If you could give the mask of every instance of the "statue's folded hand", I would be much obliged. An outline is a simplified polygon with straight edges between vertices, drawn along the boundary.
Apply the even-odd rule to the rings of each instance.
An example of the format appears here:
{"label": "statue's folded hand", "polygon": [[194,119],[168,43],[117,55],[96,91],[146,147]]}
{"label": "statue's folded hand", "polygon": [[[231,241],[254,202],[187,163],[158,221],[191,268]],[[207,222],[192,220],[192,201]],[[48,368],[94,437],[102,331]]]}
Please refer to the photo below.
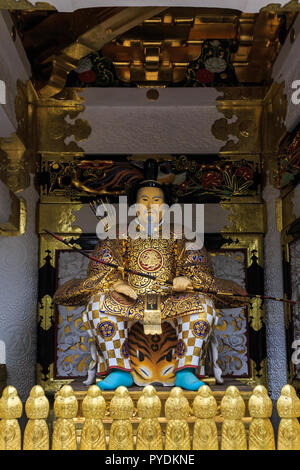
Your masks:
{"label": "statue's folded hand", "polygon": [[181,291],[191,290],[193,286],[192,281],[188,278],[184,276],[178,276],[180,277],[175,277],[173,280],[173,290],[177,292],[183,292]]}
{"label": "statue's folded hand", "polygon": [[137,299],[137,294],[135,290],[125,282],[121,280],[119,280],[112,284],[113,291],[114,290],[119,293],[123,294],[135,300]]}

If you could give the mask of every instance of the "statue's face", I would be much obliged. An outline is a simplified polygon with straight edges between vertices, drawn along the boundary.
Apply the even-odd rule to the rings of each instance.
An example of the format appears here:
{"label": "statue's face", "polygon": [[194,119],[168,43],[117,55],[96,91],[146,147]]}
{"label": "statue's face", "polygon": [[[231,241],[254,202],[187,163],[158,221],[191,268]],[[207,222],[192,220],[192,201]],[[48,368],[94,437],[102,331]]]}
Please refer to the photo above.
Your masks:
{"label": "statue's face", "polygon": [[150,216],[153,224],[158,224],[161,222],[163,215],[164,193],[160,188],[150,187],[145,187],[139,189],[137,196],[137,204],[139,205],[137,211],[137,215],[140,222],[143,225],[147,224]]}

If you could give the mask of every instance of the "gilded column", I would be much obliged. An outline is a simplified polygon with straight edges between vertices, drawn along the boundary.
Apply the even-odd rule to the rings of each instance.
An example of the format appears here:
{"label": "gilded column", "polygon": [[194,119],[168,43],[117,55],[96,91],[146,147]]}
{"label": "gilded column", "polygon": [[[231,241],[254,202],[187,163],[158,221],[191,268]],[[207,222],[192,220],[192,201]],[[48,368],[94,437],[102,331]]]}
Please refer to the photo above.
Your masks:
{"label": "gilded column", "polygon": [[139,424],[137,431],[137,435],[136,450],[162,450],[163,448],[162,434],[160,425],[158,420],[161,410],[161,401],[157,394],[155,389],[152,385],[148,385],[143,390],[142,395],[138,401],[137,408],[139,417],[141,417],[141,421]]}
{"label": "gilded column", "polygon": [[123,386],[119,386],[116,390],[110,404],[110,415],[113,419],[113,422],[111,426],[109,438],[109,450],[133,450],[133,430],[130,418],[132,418],[134,406],[127,388]]}
{"label": "gilded column", "polygon": [[81,437],[80,450],[105,450],[106,448],[105,432],[102,420],[106,411],[106,405],[105,400],[100,389],[97,385],[90,386],[86,395],[82,403],[82,412],[85,419],[82,431]]}
{"label": "gilded column", "polygon": [[296,394],[295,389],[289,385],[285,385],[282,389],[281,394],[277,402],[277,407],[278,413],[281,419],[278,430],[278,435],[277,450],[300,450],[300,425],[297,418],[300,417],[300,401]]}
{"label": "gilded column", "polygon": [[2,396],[0,400],[0,450],[21,450],[21,434],[20,427],[18,422],[18,418],[22,417],[22,411],[23,407],[21,401],[19,397],[16,389],[12,386],[7,386],[4,390]]}
{"label": "gilded column", "polygon": [[189,428],[187,421],[189,415],[190,409],[188,401],[185,397],[181,388],[175,386],[171,391],[169,396],[165,404],[165,415],[168,420],[165,441],[165,450],[191,450],[191,442]]}
{"label": "gilded column", "polygon": [[254,389],[249,401],[249,410],[252,421],[249,430],[249,450],[275,450],[275,441],[273,427],[269,418],[272,416],[272,402],[268,395],[266,388],[260,385]]}
{"label": "gilded column", "polygon": [[193,450],[218,450],[219,447],[218,442],[218,436],[215,418],[217,411],[217,403],[210,389],[207,385],[203,385],[198,391],[193,403],[193,408],[194,414],[197,418],[194,426],[193,439]]}
{"label": "gilded column", "polygon": [[73,420],[77,415],[78,407],[78,403],[71,386],[65,385],[58,393],[54,405],[54,413],[58,419],[55,423],[54,428],[52,442],[52,450],[77,450],[76,433],[75,425]]}
{"label": "gilded column", "polygon": [[49,432],[46,420],[49,413],[49,401],[45,396],[43,388],[38,385],[32,388],[30,395],[26,402],[25,408],[26,414],[29,420],[26,426],[24,434],[23,450],[49,450]]}
{"label": "gilded column", "polygon": [[247,450],[247,445],[245,428],[242,419],[245,414],[245,404],[236,386],[231,386],[226,389],[225,394],[221,402],[221,413],[224,419],[222,426],[221,439],[221,450]]}

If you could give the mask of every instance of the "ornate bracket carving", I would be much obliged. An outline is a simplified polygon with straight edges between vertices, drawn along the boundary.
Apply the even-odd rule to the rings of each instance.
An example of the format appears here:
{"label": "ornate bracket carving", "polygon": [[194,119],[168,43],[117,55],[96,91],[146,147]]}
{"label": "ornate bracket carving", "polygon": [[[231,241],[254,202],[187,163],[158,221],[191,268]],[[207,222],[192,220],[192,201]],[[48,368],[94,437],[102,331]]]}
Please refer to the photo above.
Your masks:
{"label": "ornate bracket carving", "polygon": [[0,10],[27,10],[34,11],[45,10],[47,11],[52,10],[56,10],[56,8],[49,3],[47,2],[35,2],[35,4],[32,3],[27,0],[0,0]]}
{"label": "ornate bracket carving", "polygon": [[27,213],[25,200],[22,197],[18,198],[14,193],[10,191],[10,195],[12,200],[11,209],[11,215],[8,222],[0,224],[0,236],[17,236],[21,235],[25,232],[26,226],[26,217]]}

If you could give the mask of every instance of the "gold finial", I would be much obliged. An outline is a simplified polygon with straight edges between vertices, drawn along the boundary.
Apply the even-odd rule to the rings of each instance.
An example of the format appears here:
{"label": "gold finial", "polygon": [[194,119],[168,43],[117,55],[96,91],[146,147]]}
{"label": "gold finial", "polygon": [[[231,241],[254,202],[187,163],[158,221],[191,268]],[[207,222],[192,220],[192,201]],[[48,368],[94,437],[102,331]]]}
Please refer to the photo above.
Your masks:
{"label": "gold finial", "polygon": [[70,385],[64,385],[57,395],[56,399],[54,403],[54,410],[56,417],[68,419],[76,417],[78,409],[78,404],[72,388]]}
{"label": "gold finial", "polygon": [[179,387],[174,387],[171,391],[169,396],[165,404],[165,414],[168,419],[187,419],[189,415],[190,410],[188,401],[184,395],[183,390]]}
{"label": "gold finial", "polygon": [[272,416],[272,402],[268,395],[267,389],[263,385],[259,385],[254,388],[253,393],[249,400],[249,410],[252,421],[249,428],[249,450],[275,450],[275,441],[273,428],[269,418]]}
{"label": "gold finial", "polygon": [[156,392],[156,389],[151,385],[147,385],[143,390],[142,394],[137,403],[138,415],[142,418],[156,418],[160,416],[161,408],[161,402]]}
{"label": "gold finial", "polygon": [[243,400],[237,387],[233,386],[229,386],[226,390],[225,394],[221,402],[221,413],[224,419],[238,420],[244,418],[245,410],[245,405]]}
{"label": "gold finial", "polygon": [[134,406],[128,390],[125,386],[120,386],[116,389],[110,404],[110,414],[113,419],[127,419],[132,417]]}
{"label": "gold finial", "polygon": [[71,386],[65,384],[57,395],[54,404],[54,413],[58,419],[55,423],[54,428],[52,442],[52,450],[77,450],[76,435],[75,425],[73,420],[77,415],[78,407],[78,403]]}
{"label": "gold finial", "polygon": [[191,448],[189,428],[187,421],[190,409],[188,401],[185,397],[181,388],[175,386],[171,391],[170,395],[166,401],[165,406],[165,415],[168,420],[166,432],[165,449],[168,450],[190,450]]}
{"label": "gold finial", "polygon": [[268,395],[267,389],[263,385],[259,385],[254,388],[253,393],[249,400],[249,411],[252,418],[270,418],[272,414],[272,402]]}
{"label": "gold finial", "polygon": [[0,450],[21,450],[21,434],[19,424],[17,420],[19,418],[22,416],[22,412],[23,406],[16,389],[12,386],[7,386],[3,391],[2,396],[0,400]]}
{"label": "gold finial", "polygon": [[110,404],[110,415],[114,420],[111,426],[109,440],[109,450],[133,450],[133,431],[130,419],[132,417],[134,408],[133,403],[127,388],[123,386],[121,386],[116,389]]}
{"label": "gold finial", "polygon": [[203,385],[198,391],[193,403],[193,412],[197,418],[194,426],[193,441],[193,450],[218,450],[218,435],[215,421],[215,417],[217,413],[217,403],[210,388],[206,385]]}
{"label": "gold finial", "polygon": [[217,403],[215,399],[209,386],[203,385],[198,391],[193,403],[193,410],[196,417],[204,419],[207,418],[214,418],[217,413]]}
{"label": "gold finial", "polygon": [[37,385],[32,388],[29,396],[26,402],[25,408],[26,414],[29,420],[25,428],[24,437],[23,450],[49,450],[49,432],[47,424],[45,420],[48,416],[49,412],[49,401],[45,396],[43,388]]}
{"label": "gold finial", "polygon": [[278,430],[278,437],[277,450],[300,450],[300,425],[297,418],[300,416],[300,401],[294,388],[290,385],[286,385],[281,389],[281,394],[277,402],[277,410],[280,417],[281,418]]}
{"label": "gold finial", "polygon": [[242,419],[245,413],[245,405],[243,400],[237,387],[231,386],[226,389],[225,394],[221,402],[221,413],[224,419],[222,426],[221,439],[221,450],[247,450],[247,445],[245,429]]}
{"label": "gold finial", "polygon": [[26,402],[25,407],[26,414],[29,419],[47,419],[49,412],[49,401],[45,396],[44,391],[42,387],[37,385],[32,388],[29,396]]}
{"label": "gold finial", "polygon": [[296,418],[300,416],[300,400],[297,396],[295,389],[290,385],[286,385],[281,389],[281,394],[277,402],[277,409],[278,413],[281,418]]}
{"label": "gold finial", "polygon": [[105,450],[106,448],[105,432],[102,420],[106,411],[106,405],[105,400],[100,389],[96,384],[89,387],[87,394],[83,400],[82,405],[82,410],[85,420],[82,431],[81,437],[80,450]]}
{"label": "gold finial", "polygon": [[155,388],[151,385],[147,385],[143,390],[143,392],[137,403],[138,415],[142,418],[137,430],[136,450],[163,450],[163,445],[161,429],[159,422],[157,418],[160,416],[161,408],[161,402],[156,392]]}

